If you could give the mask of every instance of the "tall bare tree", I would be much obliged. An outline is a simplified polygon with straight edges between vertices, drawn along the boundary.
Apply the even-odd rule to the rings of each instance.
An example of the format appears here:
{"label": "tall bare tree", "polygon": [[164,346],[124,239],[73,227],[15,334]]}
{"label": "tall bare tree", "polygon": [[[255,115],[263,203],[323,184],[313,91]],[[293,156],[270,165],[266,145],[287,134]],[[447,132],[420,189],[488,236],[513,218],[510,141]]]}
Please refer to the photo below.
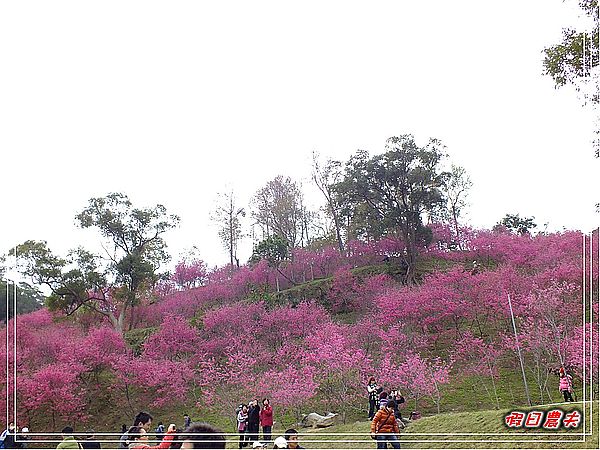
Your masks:
{"label": "tall bare tree", "polygon": [[344,254],[344,244],[341,232],[341,224],[342,220],[340,217],[339,207],[333,187],[343,179],[343,172],[341,162],[329,159],[322,164],[319,160],[319,156],[317,152],[313,152],[312,179],[325,198],[327,211],[333,222],[337,242],[340,253]]}
{"label": "tall bare tree", "polygon": [[447,209],[455,232],[458,248],[461,249],[459,223],[459,219],[464,210],[467,205],[467,200],[469,192],[473,184],[465,169],[462,167],[452,164],[451,169],[443,190],[447,203]]}
{"label": "tall bare tree", "polygon": [[219,225],[219,229],[218,234],[224,247],[228,251],[230,258],[230,264],[232,268],[239,265],[239,261],[237,257],[237,247],[239,240],[242,235],[242,226],[240,221],[240,217],[245,217],[246,214],[245,209],[238,206],[234,192],[231,190],[227,192],[218,194],[217,206],[211,218],[214,221]]}
{"label": "tall bare tree", "polygon": [[289,177],[278,176],[256,192],[251,201],[252,207],[252,216],[256,222],[262,229],[265,237],[278,236],[287,242],[288,248],[293,249],[305,243],[310,223],[310,214],[304,204],[304,199],[300,184],[294,181]]}

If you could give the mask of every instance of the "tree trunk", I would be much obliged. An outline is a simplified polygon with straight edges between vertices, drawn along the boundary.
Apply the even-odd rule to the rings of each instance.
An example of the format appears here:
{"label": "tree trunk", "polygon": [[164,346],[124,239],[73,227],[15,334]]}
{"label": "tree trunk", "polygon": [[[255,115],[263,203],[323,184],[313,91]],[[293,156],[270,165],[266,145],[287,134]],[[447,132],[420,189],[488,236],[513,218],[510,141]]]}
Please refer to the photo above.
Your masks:
{"label": "tree trunk", "polygon": [[407,265],[406,272],[404,276],[405,283],[408,285],[412,285],[416,284],[415,272],[416,252],[415,244],[407,225],[403,225],[402,228],[402,234],[406,250],[406,254],[405,261]]}
{"label": "tree trunk", "polygon": [[456,208],[453,206],[452,208],[452,212],[454,225],[456,237],[457,245],[459,250],[463,250],[461,245],[459,228],[458,223]]}
{"label": "tree trunk", "polygon": [[230,246],[229,250],[230,256],[230,265],[232,271],[234,266],[234,261],[233,242],[233,233],[231,228],[230,230]]}
{"label": "tree trunk", "polygon": [[487,361],[489,372],[490,370],[490,375],[493,387],[494,394],[496,402],[497,409],[500,409],[496,386],[494,378],[493,373],[492,367],[489,361],[490,360]]}
{"label": "tree trunk", "polygon": [[123,327],[124,319],[125,315],[123,310],[119,315],[118,319],[111,311],[108,316],[108,317],[110,321],[113,328],[121,334],[123,334]]}
{"label": "tree trunk", "polygon": [[130,309],[130,313],[129,328],[127,329],[131,330],[133,329],[134,323],[134,308],[133,305]]}
{"label": "tree trunk", "polygon": [[337,214],[330,198],[329,199],[328,197],[330,210],[333,218],[337,241],[339,250],[342,255],[346,254],[345,253],[344,244],[341,235],[341,228]]}
{"label": "tree trunk", "polygon": [[547,385],[546,384],[545,389],[546,393],[549,399],[549,402],[552,403],[553,401],[552,397],[550,393]]}

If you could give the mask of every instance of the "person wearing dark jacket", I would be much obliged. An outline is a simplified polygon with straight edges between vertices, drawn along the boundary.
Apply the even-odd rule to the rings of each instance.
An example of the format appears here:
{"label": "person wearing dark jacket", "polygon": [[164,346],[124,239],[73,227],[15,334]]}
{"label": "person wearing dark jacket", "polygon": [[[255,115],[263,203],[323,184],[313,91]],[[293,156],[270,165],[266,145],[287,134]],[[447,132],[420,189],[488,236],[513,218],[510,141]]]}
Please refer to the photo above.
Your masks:
{"label": "person wearing dark jacket", "polygon": [[17,428],[13,426],[12,430],[9,428],[5,436],[3,444],[5,449],[14,449],[16,448],[15,437]]}
{"label": "person wearing dark jacket", "polygon": [[165,428],[162,422],[159,422],[157,428],[156,426],[155,432],[156,440],[161,442],[164,436]]}
{"label": "person wearing dark jacket", "polygon": [[26,449],[28,448],[27,441],[30,440],[29,433],[29,428],[27,427],[23,427],[20,432],[17,436],[17,441],[18,448],[22,449]]}
{"label": "person wearing dark jacket", "polygon": [[404,425],[404,421],[401,416],[400,405],[404,403],[405,403],[405,399],[400,392],[396,390],[391,390],[390,395],[388,397],[388,401],[390,400],[394,400],[395,402],[394,415],[399,420],[399,424],[402,428]]}
{"label": "person wearing dark jacket", "polygon": [[369,404],[369,413],[368,415],[370,420],[372,420],[374,416],[377,409],[377,403],[379,386],[377,384],[374,377],[370,377],[368,383],[367,388]]}
{"label": "person wearing dark jacket", "polygon": [[[133,421],[133,427],[143,427],[147,433],[149,431],[152,423],[153,417],[149,413],[143,412],[139,412],[136,416]],[[119,449],[124,449],[128,448],[129,443],[127,442],[128,434],[127,432],[122,434],[119,444]]]}
{"label": "person wearing dark jacket", "polygon": [[249,403],[248,416],[248,437],[251,442],[258,441],[259,428],[260,424],[260,407],[258,404],[258,400],[255,399]]}
{"label": "person wearing dark jacket", "polygon": [[22,441],[22,437],[19,433],[18,427],[11,423],[8,428],[4,439],[3,444],[4,449],[22,449],[27,447]]}
{"label": "person wearing dark jacket", "polygon": [[92,449],[92,450],[96,449],[101,449],[101,443],[94,439],[94,430],[88,430],[87,434],[85,439],[79,442],[83,450],[84,449]]}

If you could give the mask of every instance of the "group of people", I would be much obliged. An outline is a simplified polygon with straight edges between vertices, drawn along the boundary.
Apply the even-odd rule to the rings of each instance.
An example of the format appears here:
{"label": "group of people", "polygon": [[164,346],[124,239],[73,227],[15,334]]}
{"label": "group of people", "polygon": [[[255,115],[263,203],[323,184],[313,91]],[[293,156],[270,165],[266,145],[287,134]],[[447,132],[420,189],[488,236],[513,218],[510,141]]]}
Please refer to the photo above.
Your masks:
{"label": "group of people", "polygon": [[[273,448],[303,449],[298,443],[298,432],[291,428],[285,431],[284,436],[279,436],[272,442],[272,428],[274,424],[273,415],[273,409],[268,398],[263,398],[260,406],[257,399],[252,400],[247,404],[240,404],[237,409],[237,428],[239,435],[239,448],[241,449],[249,445],[254,449],[259,448],[267,448],[270,443],[273,442]],[[262,431],[263,443],[259,439],[259,430],[262,426]]]}
{"label": "group of people", "polygon": [[[388,441],[395,449],[400,449],[400,444],[397,436],[401,428],[405,427],[409,420],[402,418],[400,407],[401,404],[405,403],[405,399],[398,390],[390,390],[389,394],[383,387],[378,385],[374,377],[370,377],[367,385],[367,389],[369,404],[369,418],[371,421],[370,432],[371,438],[377,440],[377,449],[385,449]],[[410,418],[418,413],[412,412]]]}
{"label": "group of people", "polygon": [[268,442],[271,441],[271,436],[272,428],[274,423],[273,418],[273,409],[268,398],[264,398],[259,406],[257,398],[251,401],[246,405],[241,403],[237,410],[237,429],[240,435],[239,442],[239,448],[245,447],[251,442],[259,441],[259,429],[262,425],[263,436],[263,440]]}
{"label": "group of people", "polygon": [[396,418],[400,421],[403,426],[409,421],[401,417],[400,405],[405,404],[405,399],[400,391],[392,389],[389,393],[382,387],[377,384],[374,377],[370,377],[367,385],[367,389],[369,404],[369,409],[368,418],[372,421],[377,412],[385,407],[389,402],[393,400],[394,414]]}
{"label": "group of people", "polygon": [[[161,421],[154,431],[160,442],[156,445],[151,445],[149,432],[150,432],[153,419],[151,415],[145,412],[141,412],[134,418],[132,426],[128,428],[123,424],[122,433],[118,445],[119,449],[137,450],[198,449],[225,449],[226,441],[222,431],[207,423],[202,422],[192,423],[188,415],[184,416],[184,428],[180,431],[175,424],[170,424],[165,431]],[[57,450],[79,450],[88,448],[101,449],[101,444],[93,439],[93,433],[86,439],[77,440],[74,436],[74,431],[72,427],[65,427],[62,431],[62,441],[56,446]],[[111,448],[117,447],[111,444]],[[162,429],[163,435],[159,434]]]}
{"label": "group of people", "polygon": [[[153,418],[148,412],[140,412],[134,419],[130,427],[122,426],[122,434],[119,440],[118,448],[124,450],[214,449],[225,449],[226,439],[222,431],[205,422],[192,422],[190,416],[185,414],[183,428],[179,429],[173,422],[166,429],[161,421],[154,430],[156,438],[159,442],[155,445],[151,445],[150,438]],[[267,399],[264,398],[261,409],[256,399],[244,408],[253,407],[253,414],[258,407],[259,424],[263,427],[264,444],[258,440],[258,426],[255,433],[251,434],[252,448],[267,448],[271,440],[272,416],[272,410]],[[56,448],[62,450],[101,449],[100,443],[93,439],[93,432],[89,434],[88,438],[77,440],[74,436],[74,431],[72,427],[65,427],[62,431],[62,440]],[[298,441],[298,432],[293,429],[287,429],[284,436],[277,437],[273,442],[273,448],[282,449],[302,449]],[[240,448],[247,445],[246,439],[240,441]]]}
{"label": "group of people", "polygon": [[19,430],[12,421],[8,426],[6,430],[0,435],[0,449],[27,449],[27,442],[29,439],[29,430],[26,426]]}
{"label": "group of people", "polygon": [[[123,426],[118,448],[122,450],[215,449],[224,449],[227,442],[222,431],[205,422],[192,423],[190,416],[185,413],[182,430],[172,423],[166,429],[161,421],[154,430],[158,444],[150,446],[149,435],[153,419],[152,415],[141,411],[134,419],[131,427]],[[298,432],[291,428],[286,430],[283,436],[278,437],[272,441],[273,411],[269,399],[264,398],[259,406],[257,398],[239,406],[237,412],[237,428],[239,435],[239,449],[250,446],[254,449],[268,448],[272,442],[272,449],[300,449]],[[385,449],[389,442],[394,449],[399,449],[398,433],[417,413],[413,412],[408,420],[402,418],[400,407],[406,401],[399,391],[393,389],[388,393],[371,377],[368,382],[367,389],[369,402],[370,436],[377,441],[377,449]],[[101,449],[100,443],[94,439],[94,430],[88,430],[83,439],[75,440],[73,427],[66,426],[62,431],[62,441],[56,446],[57,450],[70,450]],[[20,430],[11,422],[6,430],[0,435],[0,449],[26,449],[29,431],[26,426]],[[563,395],[565,401],[573,401],[573,378],[561,367],[559,373],[559,390]],[[262,426],[263,442],[259,441],[259,430]]]}
{"label": "group of people", "polygon": [[[368,382],[367,386],[367,390],[369,402],[369,419],[371,420],[370,433],[372,438],[376,440],[378,449],[385,449],[388,441],[396,450],[400,448],[397,435],[401,427],[404,428],[410,419],[418,418],[418,412],[413,412],[408,420],[403,419],[399,407],[400,404],[405,403],[405,400],[399,391],[393,390],[388,394],[382,387],[377,384],[375,378],[371,377]],[[564,367],[561,367],[559,371],[559,390],[563,396],[565,402],[573,402],[573,377],[567,373]]]}

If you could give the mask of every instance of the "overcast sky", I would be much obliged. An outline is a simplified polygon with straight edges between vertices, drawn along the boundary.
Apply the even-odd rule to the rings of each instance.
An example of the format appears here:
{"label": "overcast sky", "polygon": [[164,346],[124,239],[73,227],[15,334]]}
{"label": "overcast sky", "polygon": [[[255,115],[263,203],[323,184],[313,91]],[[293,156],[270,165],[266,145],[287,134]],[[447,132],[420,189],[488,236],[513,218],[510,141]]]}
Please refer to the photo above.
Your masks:
{"label": "overcast sky", "polygon": [[[195,245],[210,266],[228,262],[209,217],[214,208],[216,193],[231,185],[244,207],[255,191],[280,173],[304,182],[309,202],[321,201],[309,180],[311,151],[346,161],[358,148],[382,153],[387,137],[411,132],[421,144],[433,137],[443,140],[451,161],[465,167],[473,182],[468,219],[473,226],[490,228],[507,213],[534,216],[540,228],[592,230],[599,223],[593,204],[599,200],[598,167],[592,148],[593,112],[583,107],[573,88],[555,89],[551,78],[542,76],[542,49],[560,40],[562,27],[578,25],[577,1],[544,0],[470,1],[261,1],[122,1],[64,2],[1,1],[0,5],[0,138],[3,190],[0,253],[27,239],[45,240],[59,255],[78,245],[90,246],[98,235],[75,227],[74,215],[86,206],[88,198],[124,191],[138,207],[160,203],[181,217],[181,227],[165,236],[174,257]],[[239,251],[242,263],[250,256],[249,242]]]}

